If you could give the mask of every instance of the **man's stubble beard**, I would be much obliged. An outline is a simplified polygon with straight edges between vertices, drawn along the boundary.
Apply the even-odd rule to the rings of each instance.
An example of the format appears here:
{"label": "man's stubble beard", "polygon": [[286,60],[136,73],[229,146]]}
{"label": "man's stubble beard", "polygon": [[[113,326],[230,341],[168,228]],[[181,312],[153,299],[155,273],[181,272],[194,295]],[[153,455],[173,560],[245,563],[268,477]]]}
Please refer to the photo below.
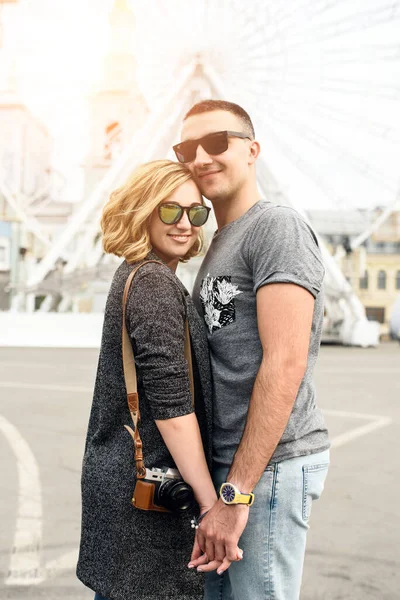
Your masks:
{"label": "man's stubble beard", "polygon": [[213,204],[220,204],[229,202],[233,200],[236,195],[238,190],[235,187],[234,189],[230,188],[225,188],[211,192],[207,195],[206,191],[203,192],[199,185],[201,192],[203,196]]}

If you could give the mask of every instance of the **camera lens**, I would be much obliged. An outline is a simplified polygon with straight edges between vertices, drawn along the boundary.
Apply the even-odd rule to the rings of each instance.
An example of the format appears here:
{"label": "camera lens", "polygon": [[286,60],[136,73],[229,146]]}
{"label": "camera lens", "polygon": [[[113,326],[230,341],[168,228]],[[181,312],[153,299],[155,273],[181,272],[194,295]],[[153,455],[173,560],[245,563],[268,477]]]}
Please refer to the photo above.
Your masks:
{"label": "camera lens", "polygon": [[167,480],[159,487],[158,494],[158,503],[171,511],[179,511],[177,512],[185,511],[192,508],[195,501],[193,491],[191,487],[188,484],[181,480]]}

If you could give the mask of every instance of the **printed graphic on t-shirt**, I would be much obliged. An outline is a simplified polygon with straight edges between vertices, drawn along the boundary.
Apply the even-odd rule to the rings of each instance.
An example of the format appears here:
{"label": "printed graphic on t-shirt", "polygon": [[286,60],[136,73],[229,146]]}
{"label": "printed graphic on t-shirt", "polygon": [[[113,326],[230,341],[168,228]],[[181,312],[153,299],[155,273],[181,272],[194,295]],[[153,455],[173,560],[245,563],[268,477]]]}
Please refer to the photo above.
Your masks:
{"label": "printed graphic on t-shirt", "polygon": [[212,277],[208,274],[202,281],[200,292],[200,297],[203,308],[205,321],[210,333],[211,333],[235,321],[235,306],[234,297],[241,293],[237,286],[231,283],[231,276],[224,276]]}

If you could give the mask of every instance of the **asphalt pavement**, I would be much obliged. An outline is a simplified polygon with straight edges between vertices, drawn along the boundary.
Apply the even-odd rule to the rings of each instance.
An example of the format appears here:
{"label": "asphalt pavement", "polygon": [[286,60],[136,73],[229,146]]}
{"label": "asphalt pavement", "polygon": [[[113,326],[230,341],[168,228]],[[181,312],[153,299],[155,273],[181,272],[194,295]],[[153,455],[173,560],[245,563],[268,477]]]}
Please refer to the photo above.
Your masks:
{"label": "asphalt pavement", "polygon": [[[80,470],[98,355],[96,350],[36,349],[0,348],[0,456],[1,478],[0,519],[0,599],[90,600],[94,595],[75,578],[75,568],[80,529]],[[386,343],[375,349],[344,348],[339,346],[322,346],[315,377],[318,403],[324,411],[332,440],[331,465],[323,497],[313,506],[304,572],[301,600],[400,600],[400,485],[399,480],[400,344]]]}

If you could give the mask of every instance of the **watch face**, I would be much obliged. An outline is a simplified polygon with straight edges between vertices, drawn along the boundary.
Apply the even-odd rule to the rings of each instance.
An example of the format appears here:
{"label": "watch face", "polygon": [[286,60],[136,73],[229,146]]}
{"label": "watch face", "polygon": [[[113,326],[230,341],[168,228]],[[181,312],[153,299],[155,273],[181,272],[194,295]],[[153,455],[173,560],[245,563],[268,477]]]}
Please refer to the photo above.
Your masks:
{"label": "watch face", "polygon": [[235,491],[234,487],[230,484],[225,484],[222,489],[221,494],[225,502],[230,503],[234,500],[235,496]]}

